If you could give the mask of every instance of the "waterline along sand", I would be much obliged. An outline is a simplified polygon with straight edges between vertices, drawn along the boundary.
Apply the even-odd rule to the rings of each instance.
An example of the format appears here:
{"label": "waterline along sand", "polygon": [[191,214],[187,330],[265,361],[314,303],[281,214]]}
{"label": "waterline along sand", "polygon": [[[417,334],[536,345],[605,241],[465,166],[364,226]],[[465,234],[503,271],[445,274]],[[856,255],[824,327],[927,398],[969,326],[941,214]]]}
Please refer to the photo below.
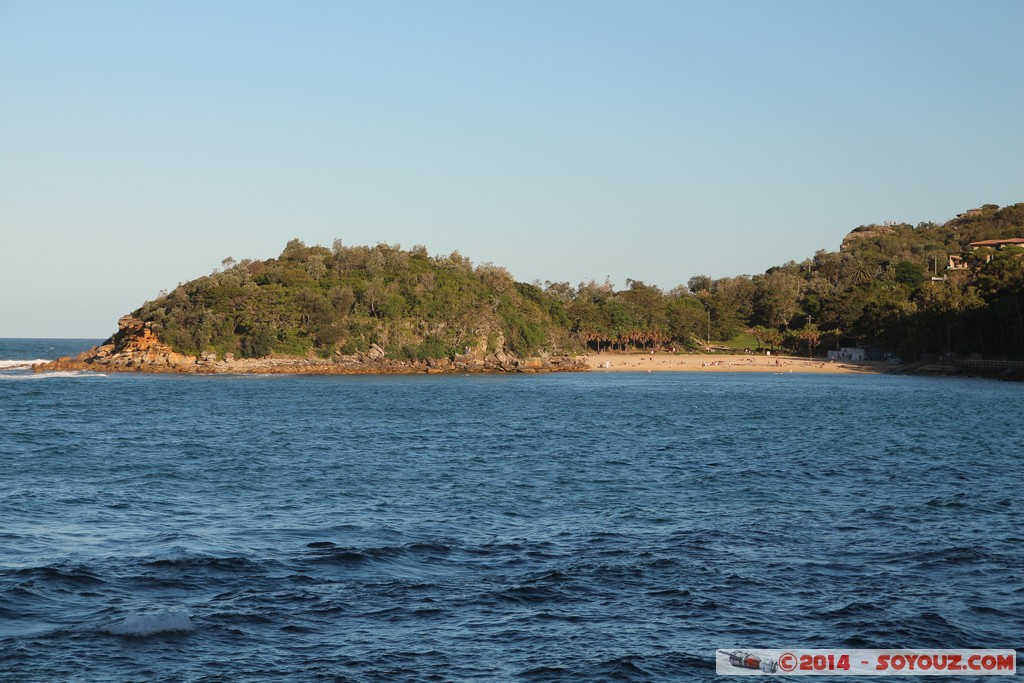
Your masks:
{"label": "waterline along sand", "polygon": [[883,361],[831,361],[820,358],[811,359],[791,356],[739,355],[713,355],[661,353],[645,354],[600,353],[587,356],[585,360],[589,368],[594,371],[621,372],[710,372],[817,373],[837,374],[852,373],[884,373],[895,367]]}

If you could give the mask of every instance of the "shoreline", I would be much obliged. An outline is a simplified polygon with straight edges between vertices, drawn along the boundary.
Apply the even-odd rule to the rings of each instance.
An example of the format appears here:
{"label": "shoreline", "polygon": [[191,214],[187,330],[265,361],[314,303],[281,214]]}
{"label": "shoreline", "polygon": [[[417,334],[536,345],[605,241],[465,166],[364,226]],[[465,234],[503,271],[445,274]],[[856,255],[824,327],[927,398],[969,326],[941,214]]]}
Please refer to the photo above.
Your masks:
{"label": "shoreline", "polygon": [[484,374],[574,372],[706,372],[837,374],[899,374],[965,376],[983,376],[997,379],[1024,380],[1022,368],[974,369],[927,361],[897,365],[883,361],[842,361],[784,355],[730,354],[700,354],[599,352],[586,355],[548,355],[520,358],[501,349],[488,354],[468,353],[447,358],[420,360],[389,359],[382,348],[373,343],[366,352],[328,358],[306,357],[268,357],[256,359],[236,358],[233,353],[219,354],[209,351],[196,356],[179,353],[160,340],[150,325],[128,315],[119,320],[119,332],[105,342],[73,357],[65,356],[49,362],[26,362],[34,373],[54,371],[88,371],[95,372],[247,375],[260,374],[359,375],[416,374]]}
{"label": "shoreline", "polygon": [[682,373],[841,374],[879,375],[883,374],[983,378],[1007,381],[1024,381],[1024,372],[1003,370],[983,371],[966,369],[943,363],[917,363],[897,365],[882,361],[839,361],[791,356],[719,355],[657,353],[653,354],[601,353],[582,356],[562,356],[520,359],[503,354],[501,359],[491,356],[483,360],[469,357],[411,362],[369,357],[362,355],[333,360],[293,357],[271,357],[259,359],[219,359],[183,356],[172,358],[162,355],[144,357],[114,354],[98,354],[93,349],[74,358],[65,356],[52,361],[26,361],[18,365],[35,373],[73,371],[116,373],[219,375],[402,375],[541,374],[565,372],[622,373]]}
{"label": "shoreline", "polygon": [[468,354],[446,358],[422,360],[401,360],[387,358],[385,351],[375,343],[368,350],[351,355],[336,354],[331,359],[312,357],[267,357],[255,359],[236,358],[232,352],[222,356],[212,351],[205,351],[197,356],[180,353],[160,340],[151,323],[141,321],[130,315],[118,320],[119,332],[105,342],[74,357],[65,356],[49,362],[31,365],[32,372],[65,371],[131,372],[182,374],[270,374],[357,375],[412,374],[531,373],[585,371],[586,366],[582,358],[573,356],[551,356],[531,358],[520,358],[501,350],[486,355]]}
{"label": "shoreline", "polygon": [[649,354],[630,354],[601,352],[584,357],[588,370],[598,372],[720,372],[792,373],[831,374],[886,374],[900,368],[883,361],[831,361],[827,359],[778,355],[762,356],[752,354],[730,355],[684,354],[661,353]]}
{"label": "shoreline", "polygon": [[410,362],[360,356],[336,360],[282,357],[256,359],[172,358],[162,355],[145,357],[97,354],[94,349],[75,358],[63,357],[53,361],[28,364],[34,372],[76,371],[131,373],[248,375],[257,374],[366,375],[413,374],[485,374],[575,372],[708,372],[842,374],[881,374],[898,372],[901,368],[881,361],[834,361],[788,356],[673,354],[644,354],[600,353],[587,356],[519,359],[506,356],[485,359],[463,358]]}
{"label": "shoreline", "polygon": [[562,357],[518,359],[503,354],[501,359],[490,357],[485,359],[463,358],[422,361],[403,361],[361,356],[335,360],[295,357],[270,357],[258,359],[223,359],[159,356],[144,358],[94,355],[87,352],[76,358],[64,357],[51,361],[29,365],[33,372],[78,371],[110,373],[181,374],[190,375],[342,375],[485,374],[577,372],[588,370],[582,358]]}

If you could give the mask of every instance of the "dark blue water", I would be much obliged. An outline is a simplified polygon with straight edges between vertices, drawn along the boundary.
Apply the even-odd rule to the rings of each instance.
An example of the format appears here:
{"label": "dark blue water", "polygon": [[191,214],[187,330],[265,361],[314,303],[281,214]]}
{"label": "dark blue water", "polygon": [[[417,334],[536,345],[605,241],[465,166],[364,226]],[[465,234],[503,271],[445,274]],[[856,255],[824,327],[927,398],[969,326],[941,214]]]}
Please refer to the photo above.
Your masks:
{"label": "dark blue water", "polygon": [[0,372],[0,680],[9,681],[672,681],[712,679],[716,647],[845,647],[1024,648],[1024,517],[1020,491],[1024,462],[1024,392],[1020,385],[981,380],[862,376],[715,374],[607,374],[447,377],[214,377],[68,374],[42,376],[10,369]]}

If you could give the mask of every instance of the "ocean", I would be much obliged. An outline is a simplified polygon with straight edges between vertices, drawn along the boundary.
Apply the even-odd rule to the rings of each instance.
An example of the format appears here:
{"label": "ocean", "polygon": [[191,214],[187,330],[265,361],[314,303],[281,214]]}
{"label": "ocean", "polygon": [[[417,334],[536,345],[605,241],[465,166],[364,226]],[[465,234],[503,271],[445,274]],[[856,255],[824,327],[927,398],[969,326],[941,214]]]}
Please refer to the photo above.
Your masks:
{"label": "ocean", "polygon": [[977,379],[842,375],[654,373],[461,376],[200,376],[68,373],[37,375],[11,361],[50,358],[83,350],[97,340],[0,340],[0,681],[711,681],[717,648],[1013,648],[1024,652],[1024,392],[1019,384]]}

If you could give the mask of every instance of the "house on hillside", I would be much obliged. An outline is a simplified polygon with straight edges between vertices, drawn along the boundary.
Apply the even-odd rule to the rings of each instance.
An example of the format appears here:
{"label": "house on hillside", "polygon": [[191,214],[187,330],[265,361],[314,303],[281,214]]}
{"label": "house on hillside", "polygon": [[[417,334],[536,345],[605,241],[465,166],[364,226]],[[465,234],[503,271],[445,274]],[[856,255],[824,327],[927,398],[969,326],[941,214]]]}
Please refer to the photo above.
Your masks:
{"label": "house on hillside", "polygon": [[[983,240],[974,242],[968,244],[969,249],[973,252],[983,248],[995,249],[997,250],[1009,246],[1024,247],[1024,238],[1008,238],[1004,239]],[[947,270],[966,270],[971,267],[970,260],[962,254],[949,254],[948,260]],[[984,255],[985,259],[984,262],[988,263],[992,257],[990,253]]]}
{"label": "house on hillside", "polygon": [[[1024,247],[1024,238],[1010,238],[1006,239],[985,240],[973,242],[968,245],[972,251],[976,251],[977,249],[986,247],[994,249],[1001,249],[1007,246],[1011,246]],[[986,263],[992,259],[990,255],[986,257]]]}
{"label": "house on hillside", "polygon": [[950,254],[948,257],[948,261],[947,270],[965,270],[969,268],[969,266],[961,255]]}

